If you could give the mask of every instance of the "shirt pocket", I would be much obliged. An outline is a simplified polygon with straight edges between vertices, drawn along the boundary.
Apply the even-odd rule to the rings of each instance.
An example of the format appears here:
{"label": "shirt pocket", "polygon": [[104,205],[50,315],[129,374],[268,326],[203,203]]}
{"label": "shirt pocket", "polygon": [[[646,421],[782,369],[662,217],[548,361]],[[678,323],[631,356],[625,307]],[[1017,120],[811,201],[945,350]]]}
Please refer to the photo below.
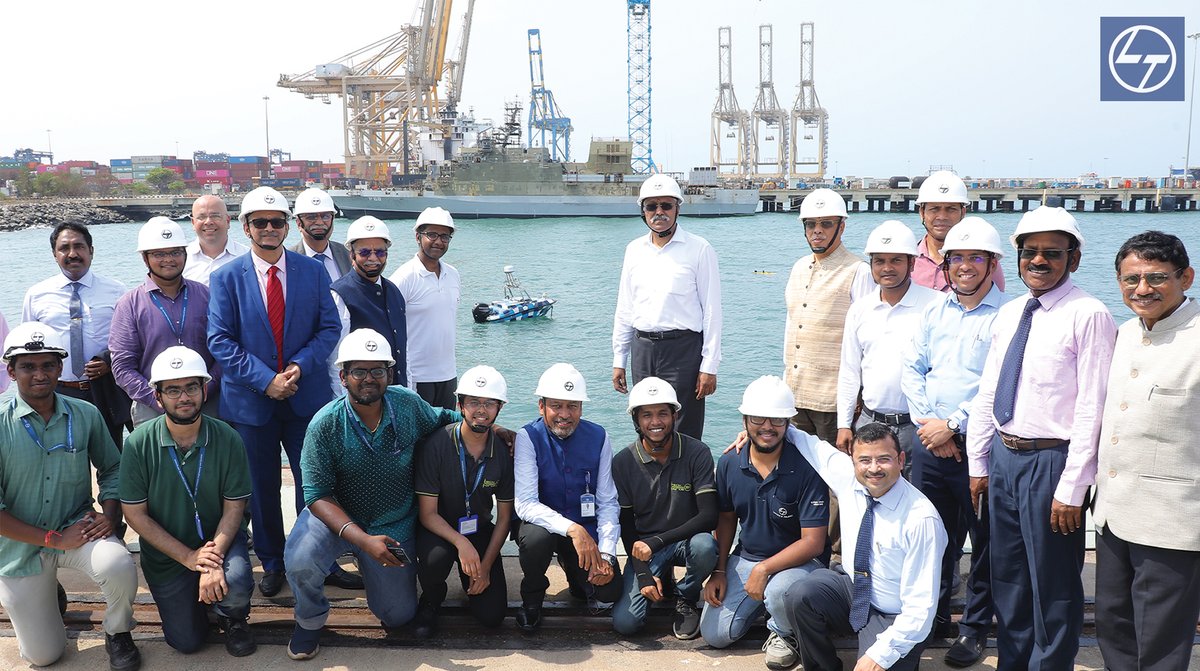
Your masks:
{"label": "shirt pocket", "polygon": [[798,493],[777,491],[771,493],[768,497],[768,503],[770,507],[769,516],[772,523],[777,528],[787,533],[792,534],[799,538],[801,529],[798,511]]}

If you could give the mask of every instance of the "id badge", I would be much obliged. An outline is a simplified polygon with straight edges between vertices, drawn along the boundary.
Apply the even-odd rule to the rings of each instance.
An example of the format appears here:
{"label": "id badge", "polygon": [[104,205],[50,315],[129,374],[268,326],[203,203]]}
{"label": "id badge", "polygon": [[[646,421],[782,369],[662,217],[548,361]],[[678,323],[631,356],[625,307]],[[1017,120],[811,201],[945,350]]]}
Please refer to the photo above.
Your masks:
{"label": "id badge", "polygon": [[478,515],[472,514],[460,518],[458,521],[458,532],[464,536],[468,536],[477,532],[478,528]]}
{"label": "id badge", "polygon": [[596,516],[596,508],[595,495],[588,493],[586,493],[580,496],[581,516],[587,518]]}

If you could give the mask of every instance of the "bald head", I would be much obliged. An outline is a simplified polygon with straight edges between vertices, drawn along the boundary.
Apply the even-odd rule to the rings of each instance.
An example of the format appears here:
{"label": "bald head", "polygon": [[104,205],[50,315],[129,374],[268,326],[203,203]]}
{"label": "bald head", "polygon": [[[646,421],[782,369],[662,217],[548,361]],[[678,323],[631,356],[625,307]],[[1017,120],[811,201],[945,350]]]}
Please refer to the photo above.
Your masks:
{"label": "bald head", "polygon": [[191,216],[193,227],[202,248],[206,252],[219,252],[225,249],[227,244],[230,219],[225,201],[214,195],[203,195],[193,203]]}

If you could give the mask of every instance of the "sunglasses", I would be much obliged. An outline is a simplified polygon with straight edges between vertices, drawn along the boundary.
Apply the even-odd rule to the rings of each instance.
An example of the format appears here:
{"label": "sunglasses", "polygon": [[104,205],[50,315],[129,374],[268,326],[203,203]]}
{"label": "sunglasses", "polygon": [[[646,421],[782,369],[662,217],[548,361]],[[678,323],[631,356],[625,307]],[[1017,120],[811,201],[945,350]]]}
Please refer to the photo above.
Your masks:
{"label": "sunglasses", "polygon": [[321,221],[328,222],[332,222],[334,217],[333,213],[306,213],[298,216],[301,221],[307,224],[316,223]]}
{"label": "sunglasses", "polygon": [[666,202],[654,203],[644,203],[642,209],[647,212],[654,212],[658,210],[661,210],[665,212],[671,212],[675,207],[675,203],[671,201]]}
{"label": "sunglasses", "polygon": [[1172,276],[1180,274],[1184,269],[1180,268],[1168,273],[1158,272],[1154,272],[1142,274],[1130,274],[1119,276],[1120,283],[1127,288],[1135,288],[1140,285],[1143,278],[1150,287],[1159,287],[1165,284]]}
{"label": "sunglasses", "polygon": [[1047,249],[1043,250],[1035,249],[1022,248],[1018,250],[1018,257],[1023,260],[1031,260],[1037,258],[1039,255],[1048,261],[1057,261],[1074,250],[1074,248],[1064,249]]}
{"label": "sunglasses", "polygon": [[256,229],[261,230],[265,229],[268,225],[275,229],[281,229],[287,226],[288,222],[286,218],[256,218],[248,220],[248,223]]}
{"label": "sunglasses", "polygon": [[356,250],[357,256],[364,259],[370,258],[373,255],[380,259],[385,259],[388,255],[388,249],[384,248],[375,249],[367,248],[361,248]]}
{"label": "sunglasses", "polygon": [[835,228],[839,222],[835,221],[804,221],[803,226],[806,231],[811,231],[819,227],[824,230],[829,230]]}

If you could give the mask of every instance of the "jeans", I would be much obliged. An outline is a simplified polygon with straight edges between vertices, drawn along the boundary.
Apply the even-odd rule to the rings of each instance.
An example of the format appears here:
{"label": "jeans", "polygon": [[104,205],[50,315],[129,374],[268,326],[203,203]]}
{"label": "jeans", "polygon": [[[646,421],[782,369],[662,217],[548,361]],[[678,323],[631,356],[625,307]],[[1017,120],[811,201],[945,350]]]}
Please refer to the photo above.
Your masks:
{"label": "jeans", "polygon": [[[339,537],[306,508],[300,514],[285,545],[284,560],[288,567],[287,578],[295,599],[295,620],[303,629],[314,630],[323,627],[329,615],[329,603],[324,593],[324,581],[336,559],[346,551],[355,554],[364,582],[368,607],[374,615],[380,619],[384,627],[399,627],[409,622],[415,614],[417,602],[416,577],[417,573],[414,565],[384,567],[358,547]],[[410,558],[416,556],[415,543],[410,539],[400,543]]]}
{"label": "jeans", "polygon": [[[209,629],[207,617],[208,605],[198,600],[199,573],[192,571],[187,572],[163,583],[148,584],[161,618],[164,637],[168,645],[177,651],[187,654],[195,652],[203,646]],[[237,621],[245,620],[249,616],[251,595],[254,586],[245,533],[239,531],[225,554],[224,571],[228,590],[224,598],[212,606],[218,615]]]}
{"label": "jeans", "polygon": [[[673,566],[684,566],[686,570],[684,577],[676,584],[679,597],[694,606],[700,599],[703,583],[716,565],[717,557],[716,541],[711,533],[705,532],[693,536],[689,539],[664,546],[652,555],[648,564],[651,574],[660,578],[668,574]],[[613,610],[613,625],[615,630],[624,635],[635,634],[644,624],[650,602],[641,594],[636,575],[627,562],[624,578],[624,591]]]}
{"label": "jeans", "polygon": [[746,592],[744,586],[752,570],[759,562],[745,559],[737,555],[731,555],[726,565],[726,592],[721,606],[716,608],[706,602],[701,619],[701,633],[706,643],[713,647],[724,648],[743,637],[765,607],[768,616],[767,625],[770,630],[782,636],[791,636],[792,632],[784,602],[784,596],[793,584],[806,578],[814,571],[822,567],[819,561],[814,559],[800,566],[783,570],[771,576],[765,588],[763,601],[754,600]]}

